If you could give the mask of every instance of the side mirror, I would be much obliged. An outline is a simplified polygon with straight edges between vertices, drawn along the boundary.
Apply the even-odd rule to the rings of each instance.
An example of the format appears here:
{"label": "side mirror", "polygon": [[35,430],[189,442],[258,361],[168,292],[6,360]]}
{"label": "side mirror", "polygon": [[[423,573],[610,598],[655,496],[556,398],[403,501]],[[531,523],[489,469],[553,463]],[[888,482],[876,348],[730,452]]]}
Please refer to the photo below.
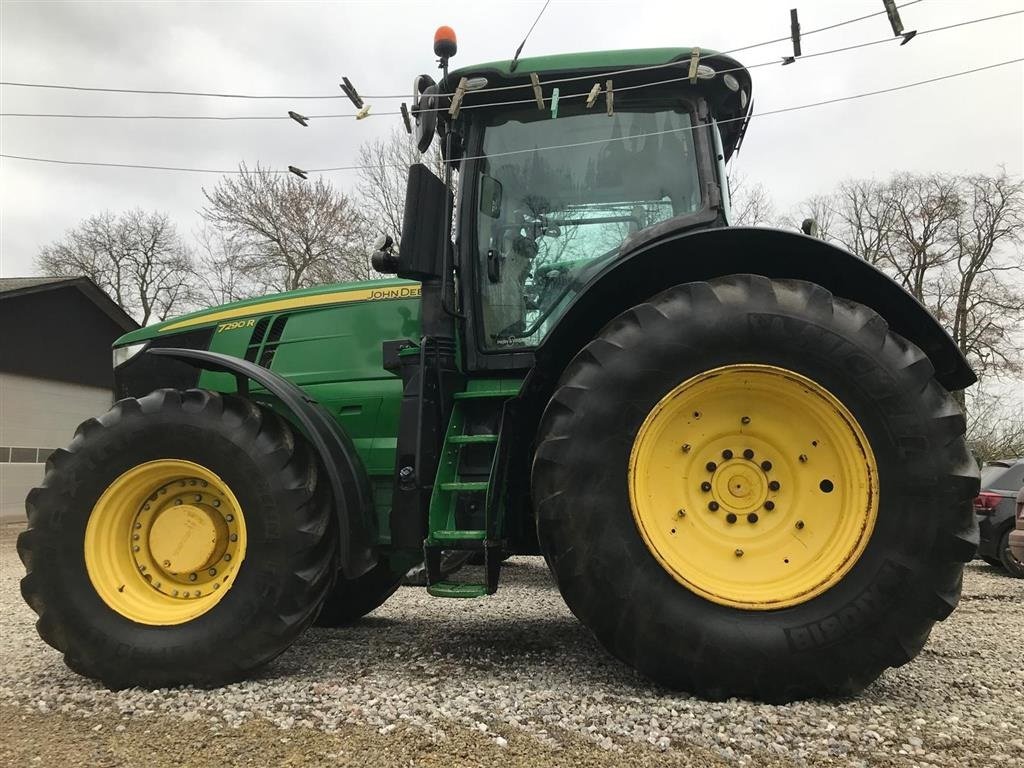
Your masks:
{"label": "side mirror", "polygon": [[500,182],[492,177],[485,174],[481,176],[480,189],[480,200],[479,209],[481,213],[491,218],[499,218],[501,213],[501,208],[503,188]]}
{"label": "side mirror", "polygon": [[816,238],[819,236],[819,228],[818,224],[814,218],[805,218],[801,225],[801,231],[806,235]]}
{"label": "side mirror", "polygon": [[438,90],[435,80],[428,75],[419,75],[414,80],[412,114],[415,120],[415,133],[417,148],[421,153],[426,151],[432,142],[437,128],[439,100],[436,95]]}
{"label": "side mirror", "polygon": [[385,274],[393,274],[398,270],[399,266],[398,257],[393,253],[394,241],[390,235],[384,234],[378,240],[374,246],[374,251],[371,256],[371,266],[378,272]]}
{"label": "side mirror", "polygon": [[450,232],[446,214],[451,208],[452,195],[442,181],[421,162],[410,166],[400,245],[394,271],[399,277],[416,280],[422,280],[440,277],[443,271],[442,263]]}

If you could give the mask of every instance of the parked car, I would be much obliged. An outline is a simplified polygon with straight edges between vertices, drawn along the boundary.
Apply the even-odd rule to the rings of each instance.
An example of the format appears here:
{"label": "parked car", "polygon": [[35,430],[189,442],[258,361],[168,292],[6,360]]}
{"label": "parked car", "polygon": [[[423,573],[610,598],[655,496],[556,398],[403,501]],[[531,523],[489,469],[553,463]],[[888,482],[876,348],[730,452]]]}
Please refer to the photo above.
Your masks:
{"label": "parked car", "polygon": [[1017,517],[1016,526],[1016,530],[1010,532],[1008,539],[1009,549],[1009,555],[1019,563],[1024,563],[1024,485],[1016,498],[1016,513]]}
{"label": "parked car", "polygon": [[[1003,568],[1013,576],[1024,578],[1024,557],[1015,528],[1024,524],[1017,522],[1016,497],[1024,482],[1024,458],[989,461],[981,469],[981,492],[975,499],[974,506],[980,528],[980,540],[978,556],[992,565]],[[1010,533],[1014,533],[1015,550],[1010,549]]]}

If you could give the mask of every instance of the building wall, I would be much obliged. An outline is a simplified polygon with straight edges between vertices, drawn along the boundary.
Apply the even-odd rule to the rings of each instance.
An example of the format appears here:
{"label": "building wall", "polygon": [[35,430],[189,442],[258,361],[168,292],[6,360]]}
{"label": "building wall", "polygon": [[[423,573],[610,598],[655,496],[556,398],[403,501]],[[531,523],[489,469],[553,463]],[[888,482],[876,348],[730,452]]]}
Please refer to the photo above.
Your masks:
{"label": "building wall", "polygon": [[28,491],[42,479],[45,459],[51,450],[66,446],[73,436],[75,428],[86,419],[103,413],[111,406],[112,396],[108,389],[61,382],[0,372],[0,519],[24,519],[24,498]]}

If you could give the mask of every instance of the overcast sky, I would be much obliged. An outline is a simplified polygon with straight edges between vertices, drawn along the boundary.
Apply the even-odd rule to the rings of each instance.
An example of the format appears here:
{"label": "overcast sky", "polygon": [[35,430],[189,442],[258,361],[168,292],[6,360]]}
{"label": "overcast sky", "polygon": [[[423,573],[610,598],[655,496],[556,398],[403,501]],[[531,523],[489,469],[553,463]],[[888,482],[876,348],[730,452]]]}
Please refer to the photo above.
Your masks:
{"label": "overcast sky", "polygon": [[[339,78],[346,74],[362,93],[406,93],[415,74],[436,72],[431,50],[433,30],[440,24],[453,25],[459,36],[458,66],[510,57],[543,2],[350,2],[322,3],[0,2],[0,80],[88,86],[278,94],[336,94]],[[883,177],[894,171],[994,172],[1001,163],[1018,175],[1024,163],[1024,65],[1015,65],[901,92],[753,121],[735,166],[769,188],[782,209],[851,175]],[[386,134],[401,118],[321,120],[304,129],[290,121],[236,122],[85,121],[0,118],[2,153],[63,159],[232,169],[240,162],[318,167],[353,164],[360,142]],[[804,31],[882,9],[882,0],[716,0],[709,2],[614,0],[603,2],[553,0],[523,55],[622,48],[697,45],[722,51],[789,34],[789,7],[797,4]],[[92,213],[138,206],[169,212],[187,236],[197,225],[203,185],[214,185],[216,175],[49,165],[0,158],[0,276],[31,275],[37,249]],[[1024,51],[1023,15],[919,37],[903,48],[895,43],[753,70],[755,112],[892,86],[1019,57]],[[0,111],[144,114],[283,114],[290,108],[308,114],[352,111],[346,100],[264,101],[108,94],[1,87]],[[905,27],[920,30],[1024,8],[1024,0],[925,0],[902,10]],[[804,54],[880,39],[892,33],[885,16],[804,38]],[[782,42],[736,54],[744,65],[770,61],[790,52]],[[341,187],[351,186],[353,173],[330,174]],[[368,99],[377,111],[393,109],[398,103]]]}

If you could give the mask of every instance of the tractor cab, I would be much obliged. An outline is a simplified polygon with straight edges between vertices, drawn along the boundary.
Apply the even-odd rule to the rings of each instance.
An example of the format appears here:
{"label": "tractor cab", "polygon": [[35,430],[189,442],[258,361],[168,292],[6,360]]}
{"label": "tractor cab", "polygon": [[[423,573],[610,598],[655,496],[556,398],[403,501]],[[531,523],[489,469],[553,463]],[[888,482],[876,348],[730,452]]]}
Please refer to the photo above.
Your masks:
{"label": "tractor cab", "polygon": [[446,306],[465,321],[468,365],[486,369],[517,368],[530,358],[519,353],[538,348],[582,290],[624,251],[664,232],[728,225],[728,202],[724,164],[740,144],[749,111],[751,84],[747,70],[730,57],[697,48],[664,48],[567,54],[487,63],[447,72],[447,58],[455,49],[450,38],[438,52],[444,74],[439,84],[427,75],[416,77],[412,112],[417,145],[422,152],[439,141],[449,175],[457,171],[457,195],[454,201],[455,243],[438,246],[426,218],[446,219],[444,183],[436,183],[433,195],[423,195],[423,181],[411,183],[405,229],[432,234],[416,243],[403,242],[400,257],[377,266],[417,280],[442,277]]}

